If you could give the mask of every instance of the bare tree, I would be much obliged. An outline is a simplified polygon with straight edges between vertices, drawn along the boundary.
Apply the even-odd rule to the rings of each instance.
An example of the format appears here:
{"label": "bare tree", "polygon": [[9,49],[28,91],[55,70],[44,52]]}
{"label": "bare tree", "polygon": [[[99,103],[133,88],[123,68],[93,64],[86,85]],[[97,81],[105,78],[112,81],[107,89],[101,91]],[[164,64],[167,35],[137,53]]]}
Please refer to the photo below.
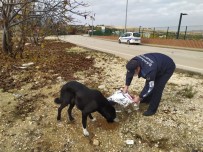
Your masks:
{"label": "bare tree", "polygon": [[[90,12],[82,11],[84,12],[79,11],[79,8],[88,6],[87,4],[81,1],[81,2],[74,0],[16,0],[0,0],[0,6],[1,22],[3,31],[2,46],[2,51],[11,56],[15,58],[18,53],[22,58],[22,53],[24,49],[24,46],[27,40],[27,37],[34,37],[35,43],[38,43],[39,34],[45,35],[49,29],[46,32],[45,27],[47,30],[48,25],[54,25],[54,26],[72,22],[75,20],[72,16],[74,14],[86,17]],[[45,31],[40,33],[40,30]]]}

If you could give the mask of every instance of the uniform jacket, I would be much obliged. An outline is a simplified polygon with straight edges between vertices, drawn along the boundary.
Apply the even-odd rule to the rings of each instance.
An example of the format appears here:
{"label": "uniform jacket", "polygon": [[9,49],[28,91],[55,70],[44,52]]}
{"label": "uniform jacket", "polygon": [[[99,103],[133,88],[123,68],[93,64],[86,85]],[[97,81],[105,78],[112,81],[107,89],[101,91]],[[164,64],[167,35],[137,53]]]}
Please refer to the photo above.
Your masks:
{"label": "uniform jacket", "polygon": [[[146,79],[145,87],[143,89],[140,94],[140,98],[144,98],[148,96],[152,91],[154,87],[155,82],[159,77],[164,76],[164,74],[170,71],[170,69],[174,68],[175,64],[171,58],[163,54],[159,53],[147,53],[149,54],[145,54],[134,57],[132,60],[137,60],[141,69],[140,68],[140,73],[138,74],[138,78],[142,77],[142,78]],[[126,75],[126,85],[128,86],[130,85],[133,78],[133,76],[132,75],[128,75],[128,72]]]}

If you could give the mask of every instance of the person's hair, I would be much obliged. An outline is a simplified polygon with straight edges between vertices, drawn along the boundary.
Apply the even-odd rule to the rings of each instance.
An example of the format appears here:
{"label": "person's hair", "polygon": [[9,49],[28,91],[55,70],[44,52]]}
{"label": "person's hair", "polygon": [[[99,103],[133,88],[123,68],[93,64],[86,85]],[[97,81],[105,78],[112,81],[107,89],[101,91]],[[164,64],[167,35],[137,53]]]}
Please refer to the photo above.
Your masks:
{"label": "person's hair", "polygon": [[130,71],[136,71],[134,70],[138,68],[136,67],[139,67],[139,65],[137,61],[138,60],[133,60],[133,59],[129,61],[126,65],[126,69]]}

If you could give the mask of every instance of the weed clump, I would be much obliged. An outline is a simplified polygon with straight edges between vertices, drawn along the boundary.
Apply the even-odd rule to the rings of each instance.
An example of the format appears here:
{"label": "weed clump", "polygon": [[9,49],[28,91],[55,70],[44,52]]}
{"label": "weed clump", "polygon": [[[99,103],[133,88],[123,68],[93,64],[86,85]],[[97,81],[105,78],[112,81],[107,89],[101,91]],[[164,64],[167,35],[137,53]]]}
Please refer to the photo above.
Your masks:
{"label": "weed clump", "polygon": [[194,97],[194,95],[198,92],[194,90],[192,86],[187,86],[185,87],[181,90],[180,90],[178,94],[181,94],[182,96],[190,99]]}

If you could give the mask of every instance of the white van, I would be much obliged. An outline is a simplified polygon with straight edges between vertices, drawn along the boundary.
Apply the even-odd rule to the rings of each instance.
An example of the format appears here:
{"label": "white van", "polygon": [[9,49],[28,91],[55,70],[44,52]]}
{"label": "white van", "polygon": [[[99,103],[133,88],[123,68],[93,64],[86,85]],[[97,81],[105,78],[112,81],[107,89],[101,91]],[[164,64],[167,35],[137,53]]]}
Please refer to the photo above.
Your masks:
{"label": "white van", "polygon": [[120,43],[135,44],[140,44],[141,42],[141,38],[140,33],[136,32],[127,32],[125,33],[119,37],[118,42]]}

